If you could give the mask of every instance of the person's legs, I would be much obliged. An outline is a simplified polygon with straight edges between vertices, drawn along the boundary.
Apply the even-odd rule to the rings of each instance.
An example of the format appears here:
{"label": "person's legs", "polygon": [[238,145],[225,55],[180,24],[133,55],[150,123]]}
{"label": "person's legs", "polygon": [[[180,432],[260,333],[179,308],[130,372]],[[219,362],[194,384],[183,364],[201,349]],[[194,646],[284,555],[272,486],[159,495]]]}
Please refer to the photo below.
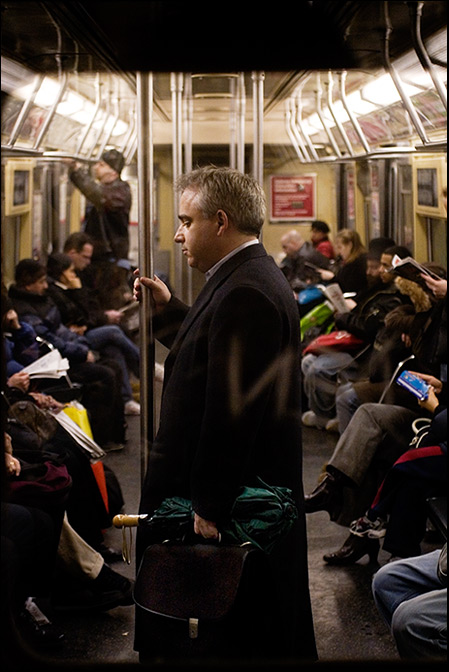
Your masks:
{"label": "person's legs", "polygon": [[447,653],[447,589],[441,589],[413,598],[400,604],[393,615],[391,629],[401,658],[423,658],[446,657]]}
{"label": "person's legs", "polygon": [[373,576],[372,589],[374,600],[379,612],[390,628],[393,615],[399,605],[404,601],[441,588],[441,583],[438,578],[437,571],[440,549],[423,555],[404,559],[389,563],[381,567]]}
{"label": "person's legs", "polygon": [[391,630],[402,658],[431,658],[437,656],[445,656],[447,651],[447,588],[443,588],[437,574],[440,549],[424,555],[397,561],[385,565],[374,575],[372,587],[374,600],[379,612]]}
{"label": "person's legs", "polygon": [[101,350],[108,345],[112,345],[119,349],[125,358],[127,364],[132,373],[138,378],[140,374],[140,350],[136,345],[123,331],[118,325],[111,324],[91,329],[86,332],[86,337],[93,350]]}
{"label": "person's legs", "polygon": [[351,421],[339,439],[328,464],[343,473],[359,486],[362,482],[382,441],[388,436],[392,447],[398,456],[407,449],[413,434],[412,425],[413,420],[417,417],[417,413],[403,407],[390,405],[382,405],[374,403],[366,403],[357,409]]}
{"label": "person's legs", "polygon": [[348,382],[339,386],[336,395],[336,413],[340,435],[345,431],[356,411],[361,404],[361,402],[353,386],[353,382]]}
{"label": "person's legs", "polygon": [[324,354],[317,356],[309,354],[304,357],[302,361],[303,383],[305,393],[308,399],[309,407],[318,417],[330,419],[335,416],[335,405],[336,391],[338,386],[337,375],[342,369],[345,369],[346,379],[351,378],[351,365],[354,359],[349,353],[339,352]]}

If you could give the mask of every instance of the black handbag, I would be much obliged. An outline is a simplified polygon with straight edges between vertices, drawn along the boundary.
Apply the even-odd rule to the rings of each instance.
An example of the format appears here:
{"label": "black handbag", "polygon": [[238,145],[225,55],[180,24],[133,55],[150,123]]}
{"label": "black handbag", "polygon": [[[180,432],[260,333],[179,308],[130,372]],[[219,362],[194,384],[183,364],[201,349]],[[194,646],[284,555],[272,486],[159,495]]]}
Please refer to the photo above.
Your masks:
{"label": "black handbag", "polygon": [[274,634],[277,613],[273,580],[266,554],[248,542],[240,546],[208,543],[189,544],[168,542],[148,546],[144,553],[134,588],[134,599],[136,606],[135,648],[140,652],[140,662],[149,662],[162,657],[167,659],[184,658],[255,658],[270,654],[270,642],[276,641]]}

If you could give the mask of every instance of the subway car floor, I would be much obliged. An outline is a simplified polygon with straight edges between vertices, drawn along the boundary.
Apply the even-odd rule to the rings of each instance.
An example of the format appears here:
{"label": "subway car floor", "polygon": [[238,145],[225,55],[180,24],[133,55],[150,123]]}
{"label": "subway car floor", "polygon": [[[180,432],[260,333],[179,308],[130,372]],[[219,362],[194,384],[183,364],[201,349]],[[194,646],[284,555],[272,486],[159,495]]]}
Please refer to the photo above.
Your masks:
{"label": "subway car floor", "polygon": [[[378,614],[371,595],[371,578],[377,566],[368,563],[368,557],[349,567],[334,567],[327,565],[322,558],[323,553],[338,548],[347,536],[347,529],[330,522],[326,512],[318,512],[307,516],[310,587],[319,662],[353,662],[373,663],[398,662],[399,658],[390,633]],[[49,668],[54,663],[81,669],[99,664],[107,664],[107,668],[116,664],[138,664],[138,654],[133,648],[134,606],[114,607],[111,611],[56,614],[54,620],[65,630],[65,640],[62,647],[48,656]],[[140,417],[128,417],[128,441],[123,451],[108,453],[104,460],[116,473],[120,481],[125,501],[125,512],[137,513],[139,501],[140,445]],[[303,440],[305,492],[309,492],[316,484],[321,468],[331,455],[338,436],[321,430],[304,428]],[[121,561],[110,564],[113,569],[132,579],[135,575],[134,548],[131,565]],[[120,530],[112,528],[106,531],[106,544],[121,548],[122,534]],[[379,563],[384,564],[389,556],[381,551],[379,555]],[[430,550],[440,544],[425,546],[424,550]]]}

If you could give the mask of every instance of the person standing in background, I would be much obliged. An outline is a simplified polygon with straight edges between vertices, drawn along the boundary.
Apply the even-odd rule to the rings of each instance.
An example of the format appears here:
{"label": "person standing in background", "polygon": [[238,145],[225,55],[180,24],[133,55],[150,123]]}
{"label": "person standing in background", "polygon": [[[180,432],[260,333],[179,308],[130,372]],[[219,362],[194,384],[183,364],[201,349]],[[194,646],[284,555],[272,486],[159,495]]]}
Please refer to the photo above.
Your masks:
{"label": "person standing in background", "polygon": [[88,283],[99,292],[103,299],[105,307],[109,308],[110,294],[110,278],[113,270],[130,271],[129,256],[129,215],[132,202],[130,184],[120,178],[125,162],[122,153],[115,149],[104,151],[101,157],[93,166],[94,178],[77,162],[69,162],[69,179],[84,195],[88,201],[85,218],[84,231],[92,238],[93,250],[91,262],[85,272],[89,277]]}

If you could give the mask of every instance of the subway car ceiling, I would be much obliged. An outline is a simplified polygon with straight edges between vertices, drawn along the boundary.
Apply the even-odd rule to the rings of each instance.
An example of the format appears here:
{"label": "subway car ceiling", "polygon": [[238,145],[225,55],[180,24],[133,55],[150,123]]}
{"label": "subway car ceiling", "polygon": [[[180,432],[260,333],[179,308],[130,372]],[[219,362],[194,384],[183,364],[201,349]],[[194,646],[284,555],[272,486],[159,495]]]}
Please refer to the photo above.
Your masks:
{"label": "subway car ceiling", "polygon": [[207,157],[207,147],[230,145],[239,136],[247,147],[254,142],[256,103],[263,109],[264,158],[298,159],[303,163],[353,160],[361,157],[430,151],[446,152],[447,130],[447,57],[446,2],[284,2],[263,12],[252,2],[241,17],[238,3],[228,2],[224,12],[211,14],[210,3],[156,2],[2,2],[2,156],[18,155],[51,157],[66,155],[94,161],[106,145],[122,149],[129,163],[136,158],[137,138],[136,72],[151,72],[153,87],[153,134],[155,146],[172,144],[176,100],[182,99],[181,115],[191,128],[191,142]]}

